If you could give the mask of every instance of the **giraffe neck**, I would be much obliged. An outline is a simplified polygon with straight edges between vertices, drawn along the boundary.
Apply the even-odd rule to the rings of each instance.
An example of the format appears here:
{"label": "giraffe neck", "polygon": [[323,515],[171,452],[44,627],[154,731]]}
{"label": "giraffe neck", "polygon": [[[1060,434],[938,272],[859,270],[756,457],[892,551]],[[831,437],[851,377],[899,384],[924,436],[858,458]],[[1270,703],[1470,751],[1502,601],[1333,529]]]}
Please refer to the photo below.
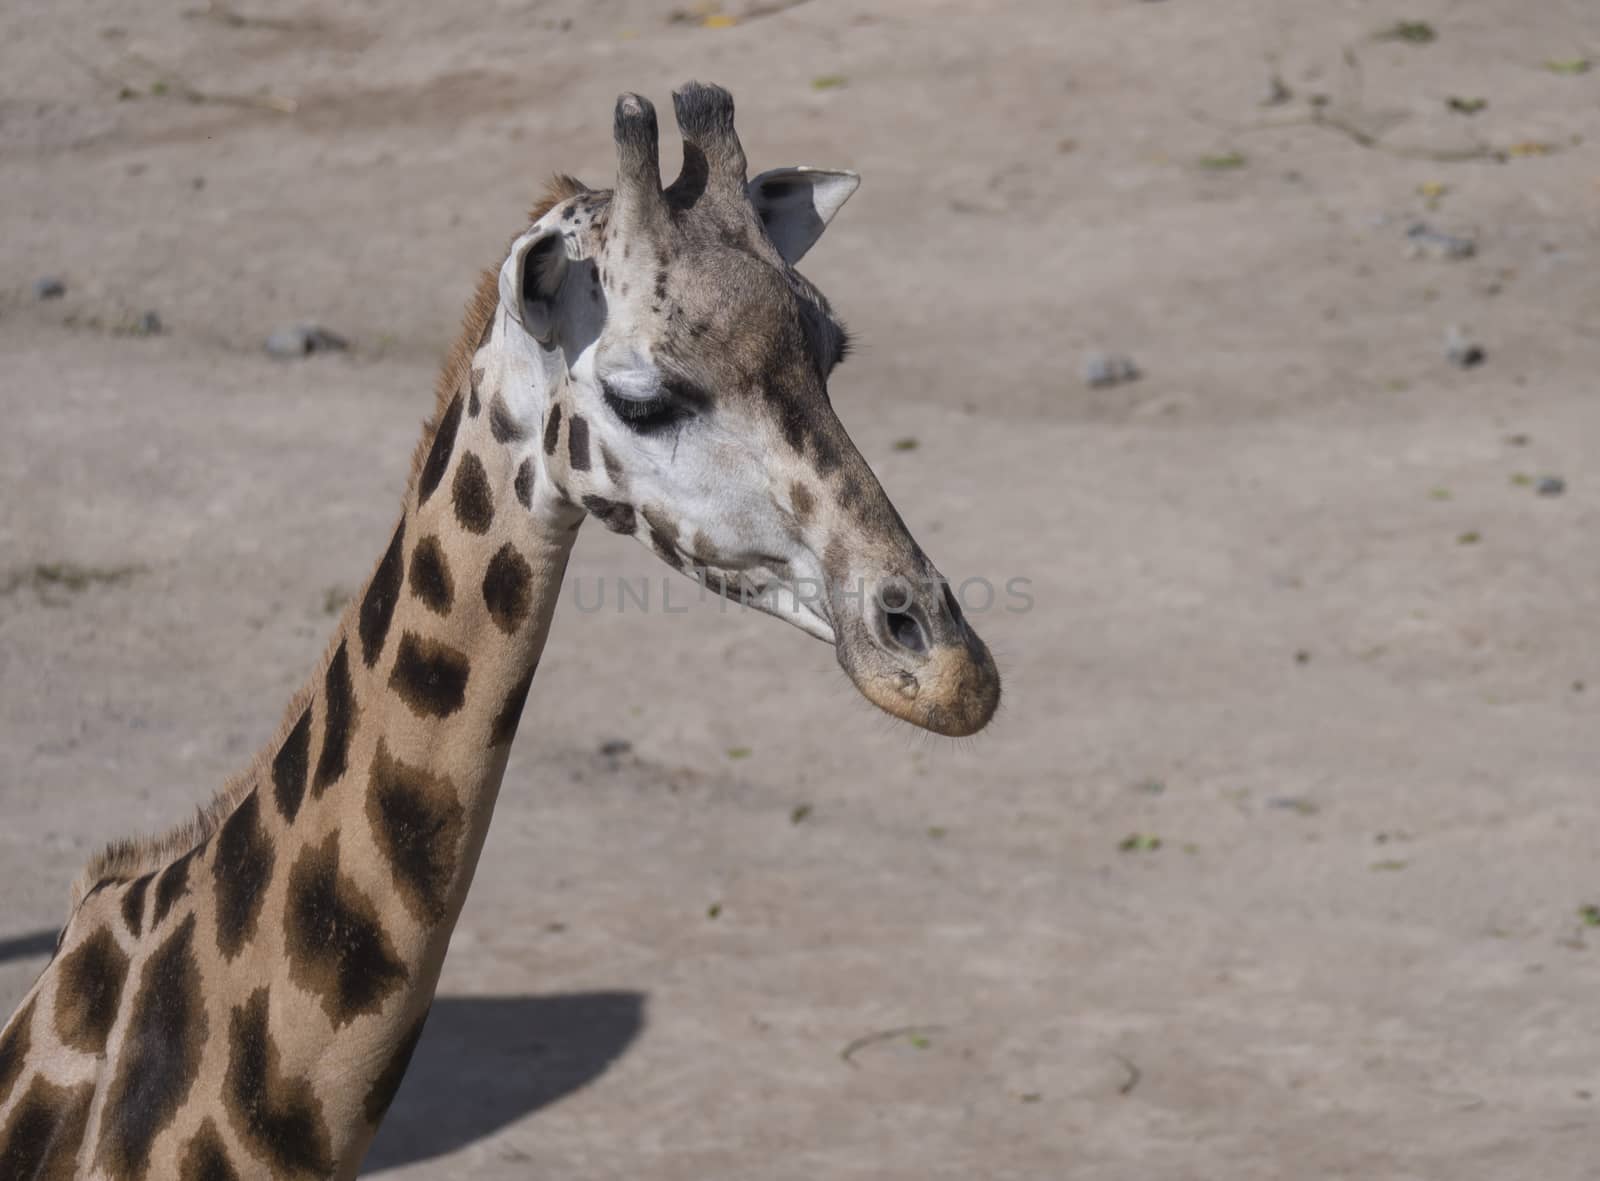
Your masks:
{"label": "giraffe neck", "polygon": [[157,871],[101,879],[77,907],[55,958],[0,1039],[0,1060],[30,1067],[0,1070],[0,1153],[22,1126],[53,1120],[55,1152],[71,1150],[89,1173],[123,1178],[178,1176],[218,1158],[235,1162],[242,1176],[352,1176],[398,1085],[418,1037],[489,826],[510,748],[548,630],[581,514],[545,475],[543,423],[550,379],[542,356],[523,347],[485,289],[479,302],[494,308],[429,437],[390,542],[368,583],[339,622],[324,665],[292,705],[281,737],[229,792],[198,844]]}
{"label": "giraffe neck", "polygon": [[[405,501],[403,516],[366,587],[342,619],[329,662],[295,730],[273,759],[259,810],[274,843],[273,894],[284,898],[274,935],[282,938],[268,1003],[299,1011],[275,1034],[286,1078],[298,1071],[331,1087],[323,1097],[333,1160],[350,1161],[363,1152],[413,1049],[487,834],[511,746],[548,632],[582,513],[569,505],[546,477],[538,434],[549,380],[538,358],[508,343],[519,340],[497,307],[460,389],[448,401]],[[337,1102],[332,1087],[371,1078],[358,1106]]]}

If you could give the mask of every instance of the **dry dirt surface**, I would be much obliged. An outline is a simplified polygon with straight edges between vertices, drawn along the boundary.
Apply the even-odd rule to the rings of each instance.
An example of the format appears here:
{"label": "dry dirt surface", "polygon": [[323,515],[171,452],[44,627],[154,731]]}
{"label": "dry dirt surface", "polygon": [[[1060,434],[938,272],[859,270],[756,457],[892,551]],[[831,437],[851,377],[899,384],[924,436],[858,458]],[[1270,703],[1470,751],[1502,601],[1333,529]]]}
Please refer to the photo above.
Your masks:
{"label": "dry dirt surface", "polygon": [[[680,11],[639,0],[484,4],[58,1],[0,9],[0,898],[0,1007],[8,1011],[42,966],[76,869],[98,843],[175,822],[263,742],[321,648],[335,609],[383,550],[435,369],[479,268],[494,263],[542,177],[557,168],[607,184],[613,96],[703,77],[733,89],[753,169],[798,162],[860,169],[865,183],[806,265],[862,338],[832,397],[915,534],[952,577],[1030,578],[1032,610],[977,614],[1007,676],[1007,705],[978,740],[937,742],[876,716],[841,677],[827,648],[761,615],[559,612],[430,1027],[367,1171],[388,1178],[904,1179],[1210,1178],[1581,1179],[1600,1167],[1600,723],[1600,252],[1600,9],[1589,0],[1076,0],[729,3]],[[586,529],[573,576],[661,575],[642,547]],[[350,351],[283,363],[262,352],[270,330],[305,318],[349,337]],[[1130,355],[1140,379],[1088,389],[1083,364],[1094,351]],[[1474,240],[1471,258],[1407,236],[1415,222]],[[1468,368],[1443,355],[1452,325],[1484,355]],[[66,293],[38,300],[34,280],[53,274]]]}

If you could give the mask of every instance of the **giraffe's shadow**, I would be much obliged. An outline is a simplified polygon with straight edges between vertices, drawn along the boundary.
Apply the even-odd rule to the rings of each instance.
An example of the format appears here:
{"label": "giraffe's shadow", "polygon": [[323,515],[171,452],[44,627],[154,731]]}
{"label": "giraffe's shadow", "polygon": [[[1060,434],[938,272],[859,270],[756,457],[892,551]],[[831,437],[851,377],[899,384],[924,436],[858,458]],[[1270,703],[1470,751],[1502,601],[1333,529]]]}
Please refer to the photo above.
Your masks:
{"label": "giraffe's shadow", "polygon": [[645,995],[629,990],[534,996],[437,996],[408,1072],[364,1162],[362,1176],[448,1154],[578,1090],[600,1076],[630,1045],[645,1025]]}

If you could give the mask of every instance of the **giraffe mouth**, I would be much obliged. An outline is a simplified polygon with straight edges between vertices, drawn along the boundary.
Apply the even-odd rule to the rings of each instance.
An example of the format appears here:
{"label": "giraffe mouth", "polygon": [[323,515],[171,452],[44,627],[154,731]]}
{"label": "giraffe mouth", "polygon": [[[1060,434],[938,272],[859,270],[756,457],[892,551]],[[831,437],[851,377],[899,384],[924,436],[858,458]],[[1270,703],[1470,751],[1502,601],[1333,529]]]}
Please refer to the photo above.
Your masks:
{"label": "giraffe mouth", "polygon": [[694,560],[688,574],[710,591],[739,604],[780,618],[819,640],[836,645],[836,635],[826,597],[819,590],[814,593],[807,587],[786,580],[773,565],[757,564],[735,567]]}

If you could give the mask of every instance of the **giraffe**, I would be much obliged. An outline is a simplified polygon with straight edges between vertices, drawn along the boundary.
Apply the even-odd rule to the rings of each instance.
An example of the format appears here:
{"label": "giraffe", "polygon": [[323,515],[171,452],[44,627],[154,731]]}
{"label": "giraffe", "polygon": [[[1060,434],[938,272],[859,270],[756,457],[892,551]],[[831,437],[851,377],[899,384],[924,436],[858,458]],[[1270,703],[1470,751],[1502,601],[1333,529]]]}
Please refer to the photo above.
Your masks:
{"label": "giraffe", "polygon": [[625,93],[615,106],[616,186],[600,191],[558,175],[497,269],[484,275],[438,385],[435,410],[415,451],[401,516],[369,580],[342,617],[312,678],[292,700],[274,740],[191,822],[158,839],[114,843],[80,874],[55,955],[0,1036],[0,1177],[205,1181],[353,1177],[416,1047],[480,852],[578,528],[587,517],[640,540],[670,566],[829,642],[859,692],[886,712],[941,735],[970,735],[990,721],[1001,695],[996,666],[832,411],[826,384],[849,342],[827,299],[794,269],[859,183],[855,173],[792,167],[749,178],[726,90],[691,82],[672,96],[685,151],[679,178],[662,187],[655,111],[645,98]]}

